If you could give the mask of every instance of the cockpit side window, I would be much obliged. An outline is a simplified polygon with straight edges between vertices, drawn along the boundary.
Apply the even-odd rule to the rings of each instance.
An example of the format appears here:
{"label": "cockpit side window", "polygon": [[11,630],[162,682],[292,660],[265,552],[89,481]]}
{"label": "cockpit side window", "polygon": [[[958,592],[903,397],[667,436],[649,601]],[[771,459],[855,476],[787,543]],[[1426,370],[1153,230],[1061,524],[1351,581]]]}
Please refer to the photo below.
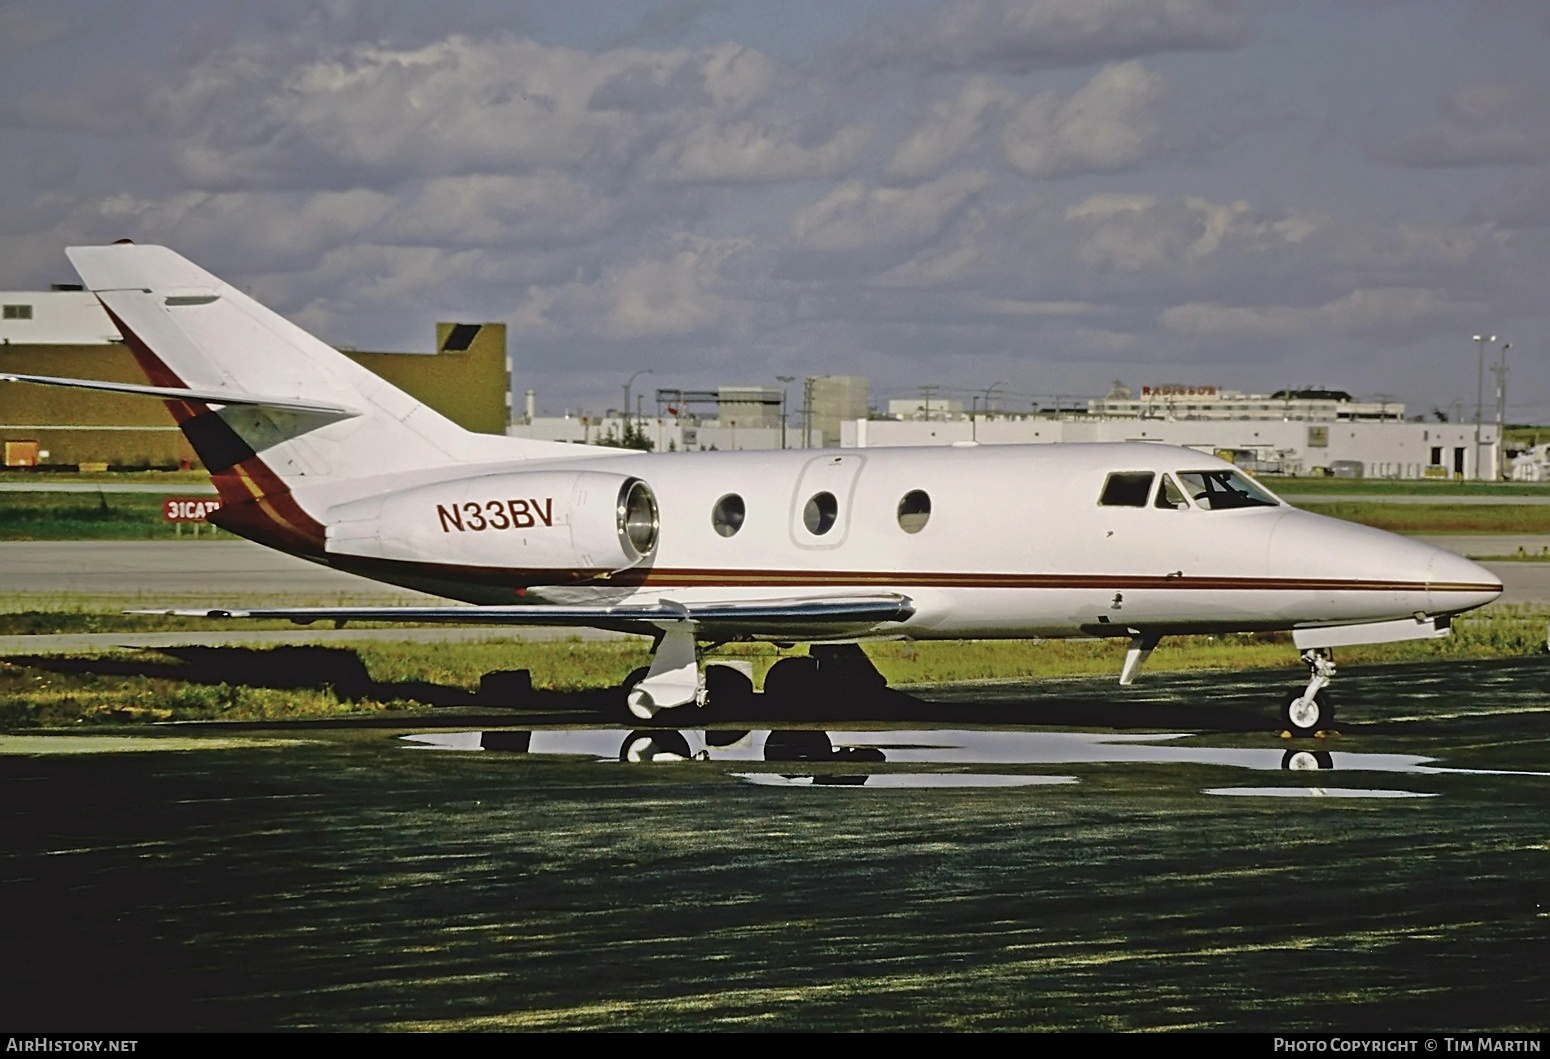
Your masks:
{"label": "cockpit side window", "polygon": [[1182,491],[1170,475],[1164,474],[1153,506],[1163,509],[1182,510],[1188,509],[1190,505]]}
{"label": "cockpit side window", "polygon": [[1191,496],[1197,506],[1211,510],[1238,508],[1278,506],[1279,502],[1243,474],[1233,469],[1179,472],[1178,478],[1185,492]]}
{"label": "cockpit side window", "polygon": [[1099,501],[1100,506],[1143,507],[1147,506],[1155,476],[1154,472],[1113,472],[1108,475]]}

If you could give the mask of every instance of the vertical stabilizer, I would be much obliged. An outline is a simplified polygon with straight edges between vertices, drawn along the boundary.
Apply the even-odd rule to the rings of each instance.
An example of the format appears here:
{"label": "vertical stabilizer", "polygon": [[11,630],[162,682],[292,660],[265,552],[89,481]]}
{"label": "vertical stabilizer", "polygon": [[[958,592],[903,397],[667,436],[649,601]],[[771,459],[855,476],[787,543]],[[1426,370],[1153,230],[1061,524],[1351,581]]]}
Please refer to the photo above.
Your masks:
{"label": "vertical stabilizer", "polygon": [[165,403],[212,475],[227,507],[217,521],[242,534],[293,550],[322,550],[322,528],[289,497],[299,486],[485,461],[556,455],[557,445],[470,433],[165,246],[123,244],[70,248],[66,253],[86,284],[108,310],[152,385],[194,391],[198,396],[168,399]]}

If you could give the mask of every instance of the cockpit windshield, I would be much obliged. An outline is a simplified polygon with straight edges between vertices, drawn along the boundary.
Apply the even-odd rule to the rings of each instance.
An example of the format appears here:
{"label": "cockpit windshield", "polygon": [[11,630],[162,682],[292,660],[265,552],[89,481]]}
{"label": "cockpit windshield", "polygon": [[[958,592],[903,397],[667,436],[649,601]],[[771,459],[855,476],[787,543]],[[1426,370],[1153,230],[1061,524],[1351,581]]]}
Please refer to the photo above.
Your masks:
{"label": "cockpit windshield", "polygon": [[1178,472],[1177,478],[1184,491],[1192,498],[1197,506],[1210,510],[1237,508],[1278,506],[1279,502],[1245,475],[1234,469]]}

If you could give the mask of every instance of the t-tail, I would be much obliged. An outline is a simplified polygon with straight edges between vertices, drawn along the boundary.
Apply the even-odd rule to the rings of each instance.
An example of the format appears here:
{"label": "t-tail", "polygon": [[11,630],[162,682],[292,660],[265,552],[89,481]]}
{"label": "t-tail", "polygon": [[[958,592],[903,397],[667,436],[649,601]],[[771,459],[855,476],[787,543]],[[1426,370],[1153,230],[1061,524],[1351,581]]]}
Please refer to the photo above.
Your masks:
{"label": "t-tail", "polygon": [[102,302],[150,382],[148,386],[23,377],[27,381],[107,389],[162,398],[212,478],[224,505],[212,521],[239,534],[297,554],[320,556],[324,549],[324,527],[298,499],[316,486],[361,483],[385,474],[435,473],[438,468],[576,454],[576,447],[477,434],[464,429],[165,246],[121,244],[71,248],[66,252],[86,285]]}

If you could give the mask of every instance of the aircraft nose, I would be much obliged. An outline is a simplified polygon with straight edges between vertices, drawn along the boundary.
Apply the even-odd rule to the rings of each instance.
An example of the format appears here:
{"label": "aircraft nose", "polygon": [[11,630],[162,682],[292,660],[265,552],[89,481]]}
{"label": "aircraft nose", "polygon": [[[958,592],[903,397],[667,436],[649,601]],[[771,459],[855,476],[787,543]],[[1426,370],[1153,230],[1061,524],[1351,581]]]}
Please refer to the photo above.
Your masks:
{"label": "aircraft nose", "polygon": [[1488,570],[1473,561],[1443,549],[1437,549],[1428,565],[1427,578],[1428,595],[1433,613],[1457,613],[1489,604],[1498,598],[1503,590],[1502,581]]}

